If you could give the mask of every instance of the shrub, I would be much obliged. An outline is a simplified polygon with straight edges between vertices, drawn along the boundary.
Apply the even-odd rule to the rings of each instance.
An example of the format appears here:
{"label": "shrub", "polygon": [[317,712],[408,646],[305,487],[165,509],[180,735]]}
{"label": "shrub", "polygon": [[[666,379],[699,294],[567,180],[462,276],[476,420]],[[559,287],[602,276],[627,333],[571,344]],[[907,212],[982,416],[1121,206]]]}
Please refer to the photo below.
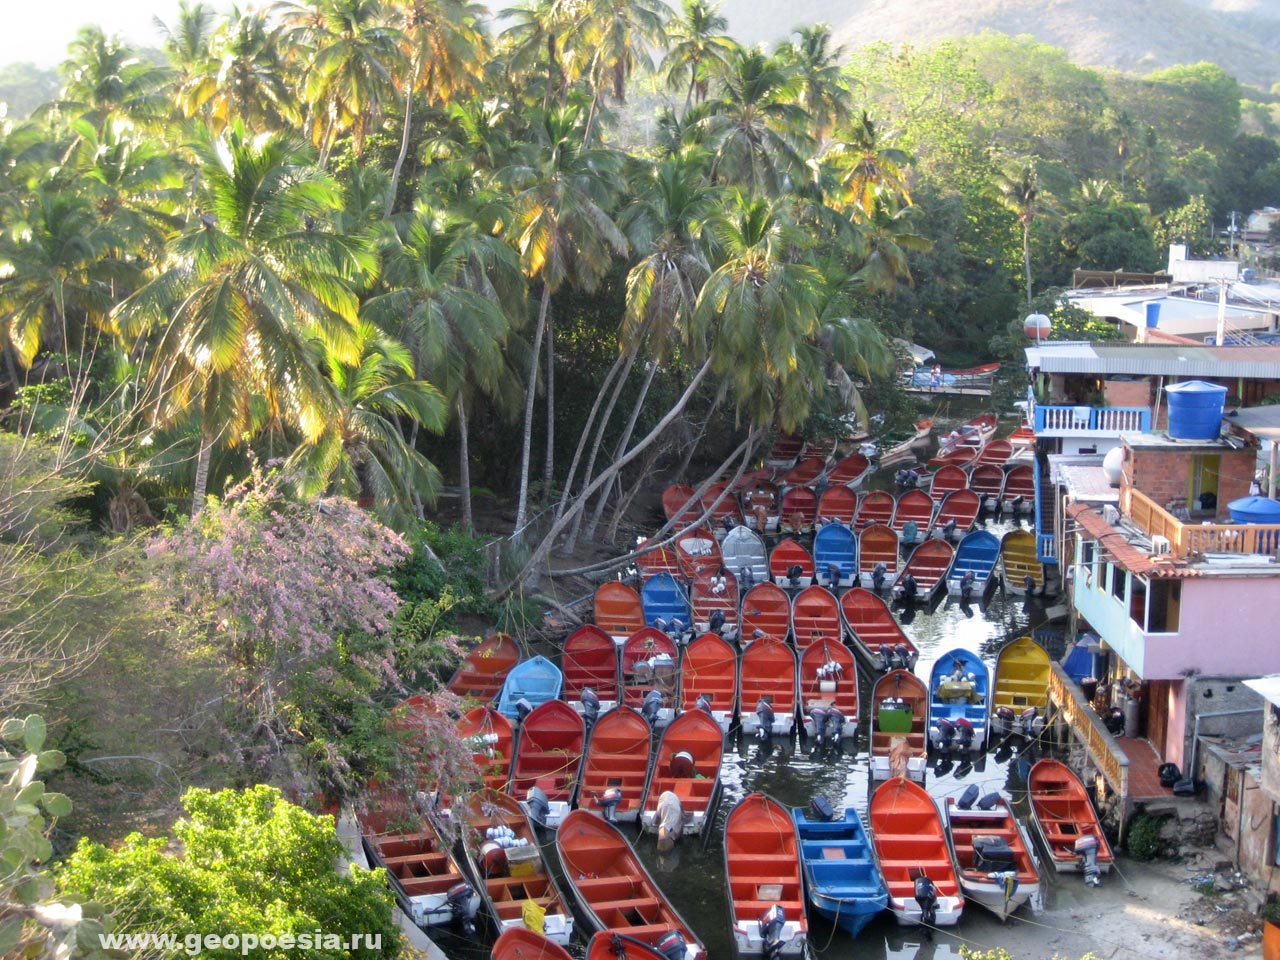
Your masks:
{"label": "shrub", "polygon": [[1164,844],[1160,836],[1162,826],[1168,818],[1164,816],[1153,816],[1141,811],[1131,818],[1127,834],[1126,847],[1128,853],[1135,859],[1145,861],[1153,860],[1163,853]]}

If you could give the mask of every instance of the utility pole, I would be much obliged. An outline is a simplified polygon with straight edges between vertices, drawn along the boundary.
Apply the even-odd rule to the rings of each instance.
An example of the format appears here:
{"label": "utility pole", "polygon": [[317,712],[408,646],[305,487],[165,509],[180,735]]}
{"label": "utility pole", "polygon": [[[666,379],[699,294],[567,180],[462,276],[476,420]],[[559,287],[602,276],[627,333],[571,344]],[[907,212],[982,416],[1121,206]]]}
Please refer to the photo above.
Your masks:
{"label": "utility pole", "polygon": [[1237,211],[1230,211],[1229,242],[1229,248],[1231,256],[1235,258],[1237,249],[1236,245],[1237,225]]}
{"label": "utility pole", "polygon": [[1220,289],[1218,306],[1217,321],[1216,346],[1224,346],[1226,320],[1227,300],[1228,283],[1226,277],[1219,279]]}

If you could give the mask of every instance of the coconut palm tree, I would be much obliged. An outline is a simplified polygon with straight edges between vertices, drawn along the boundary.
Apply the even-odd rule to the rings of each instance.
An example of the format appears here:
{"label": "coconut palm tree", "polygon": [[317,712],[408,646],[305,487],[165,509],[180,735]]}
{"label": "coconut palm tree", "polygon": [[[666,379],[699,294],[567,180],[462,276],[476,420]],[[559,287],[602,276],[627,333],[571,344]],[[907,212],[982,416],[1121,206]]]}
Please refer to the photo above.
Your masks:
{"label": "coconut palm tree", "polygon": [[562,53],[561,40],[569,25],[564,5],[555,0],[526,0],[521,4],[501,11],[500,19],[508,25],[500,35],[508,78],[513,90],[522,91],[524,103],[540,103],[544,110],[554,103],[562,104],[570,81],[568,66]]}
{"label": "coconut palm tree", "polygon": [[242,13],[234,6],[228,21],[215,39],[214,50],[220,61],[214,90],[208,100],[210,121],[218,130],[238,120],[251,129],[280,130],[295,128],[302,118],[292,86],[287,79],[286,66],[282,56],[283,27],[270,25],[264,12],[251,10]]}
{"label": "coconut palm tree", "polygon": [[68,49],[69,56],[61,68],[68,81],[56,105],[63,115],[83,118],[100,130],[112,119],[125,118],[143,123],[158,121],[169,113],[169,104],[164,92],[167,75],[165,71],[144,63],[116,37],[109,37],[97,26],[82,27]]}
{"label": "coconut palm tree", "polygon": [[590,141],[599,101],[606,87],[616,103],[625,103],[626,86],[636,67],[641,64],[652,71],[652,52],[666,45],[666,25],[671,17],[671,10],[663,0],[584,0],[573,4],[575,11],[567,37],[572,47],[588,61],[584,71],[590,88],[591,109],[586,126],[586,139]]}
{"label": "coconut palm tree", "polygon": [[1040,186],[1034,159],[1009,166],[997,173],[995,180],[996,198],[1006,209],[1015,215],[1022,230],[1022,240],[1025,289],[1028,307],[1032,300],[1032,280],[1030,250],[1030,229],[1040,207]]}
{"label": "coconut palm tree", "polygon": [[857,253],[860,264],[853,278],[871,292],[891,293],[899,281],[912,282],[907,252],[925,252],[932,249],[932,241],[918,232],[916,222],[922,214],[916,206],[901,206],[894,195],[881,191],[873,194],[870,209],[860,212],[855,235],[858,241],[850,247]]}
{"label": "coconut palm tree", "polygon": [[821,142],[833,127],[844,124],[850,117],[850,95],[841,70],[841,65],[845,59],[845,48],[839,45],[832,47],[832,28],[827,24],[816,24],[797,28],[792,35],[795,39],[780,44],[776,51],[781,60],[793,68],[797,76],[799,88],[799,102],[810,116],[810,133],[816,142]]}
{"label": "coconut palm tree", "polygon": [[170,81],[170,96],[184,116],[190,118],[199,113],[216,89],[217,61],[212,52],[212,43],[218,24],[218,14],[211,6],[199,0],[193,4],[185,0],[180,0],[178,17],[172,27],[165,24],[157,17],[153,17],[153,23],[164,38],[164,48],[169,57],[172,70]]}
{"label": "coconut palm tree", "polygon": [[911,161],[910,155],[892,145],[894,134],[885,134],[864,109],[847,131],[847,136],[830,144],[823,154],[823,159],[832,162],[840,177],[841,201],[852,204],[860,211],[869,215],[877,201],[877,196],[884,191],[910,204],[910,196],[907,183],[907,168]]}
{"label": "coconut palm tree", "polygon": [[672,89],[687,88],[684,112],[688,113],[693,102],[703,103],[707,98],[711,73],[716,69],[725,67],[735,46],[734,40],[723,32],[728,28],[727,19],[719,14],[720,6],[703,0],[683,0],[681,12],[668,25],[669,48],[664,62],[667,86]]}

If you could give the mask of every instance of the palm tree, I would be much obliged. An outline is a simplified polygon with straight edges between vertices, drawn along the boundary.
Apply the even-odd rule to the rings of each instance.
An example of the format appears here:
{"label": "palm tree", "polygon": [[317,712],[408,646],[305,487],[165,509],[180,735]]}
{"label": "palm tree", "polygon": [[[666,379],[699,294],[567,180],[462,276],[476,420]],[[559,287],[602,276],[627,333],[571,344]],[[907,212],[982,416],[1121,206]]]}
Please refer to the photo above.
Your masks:
{"label": "palm tree", "polygon": [[685,114],[695,99],[699,103],[705,102],[709,89],[709,75],[714,69],[724,69],[735,46],[734,41],[724,33],[728,26],[728,20],[719,14],[719,5],[700,0],[682,0],[682,13],[674,18],[668,28],[669,48],[665,62],[667,86],[672,89],[686,87]]}
{"label": "palm tree", "polygon": [[140,61],[131,49],[121,44],[118,38],[106,36],[99,27],[89,26],[81,29],[68,49],[69,57],[61,66],[68,81],[56,106],[63,114],[87,119],[96,129],[103,129],[110,120],[120,117],[144,123],[161,119],[168,113],[169,105],[163,93],[166,77],[165,72]]}
{"label": "palm tree", "polygon": [[164,47],[172,64],[171,95],[185,117],[191,118],[202,109],[212,95],[216,87],[217,62],[212,53],[212,42],[217,25],[218,15],[214,9],[200,0],[192,4],[187,0],[180,0],[178,18],[173,27],[166,25],[157,17],[153,17],[153,22],[164,38]]}
{"label": "palm tree", "polygon": [[995,181],[998,202],[1015,215],[1022,229],[1022,240],[1025,289],[1028,307],[1032,301],[1032,277],[1029,239],[1030,229],[1038,210],[1040,195],[1037,169],[1034,160],[1027,160],[1022,163],[1010,166],[997,174]]}
{"label": "palm tree", "polygon": [[561,52],[561,37],[568,27],[564,6],[556,0],[527,0],[519,5],[501,11],[499,19],[509,24],[500,35],[508,77],[514,89],[525,92],[525,102],[534,103],[540,101],[544,110],[554,103],[563,104],[569,81],[568,69]]}
{"label": "palm tree", "polygon": [[318,362],[317,344],[339,362],[354,365],[360,362],[360,342],[355,329],[357,302],[352,286],[375,266],[371,253],[355,241],[323,230],[323,219],[340,209],[341,199],[336,183],[309,163],[311,156],[304,143],[284,133],[250,137],[238,120],[222,136],[204,135],[193,146],[199,165],[198,213],[170,245],[164,271],[117,307],[115,316],[125,336],[145,336],[145,358],[151,379],[164,385],[165,393],[155,413],[158,420],[171,421],[193,414],[199,421],[200,444],[193,487],[193,516],[203,508],[212,449],[220,441],[231,446],[251,437],[266,420],[287,423],[312,443],[321,437],[334,413],[333,391]]}
{"label": "palm tree", "polygon": [[795,70],[799,83],[799,101],[808,113],[811,121],[810,133],[817,142],[823,140],[832,127],[845,123],[850,116],[849,92],[841,71],[841,64],[845,58],[845,48],[841,46],[831,47],[832,32],[829,24],[817,24],[798,28],[792,34],[797,39],[780,44],[777,51],[780,58]]}
{"label": "palm tree", "polygon": [[925,252],[933,248],[932,241],[917,232],[916,222],[921,212],[916,206],[901,206],[892,194],[881,191],[873,194],[870,209],[863,211],[857,224],[857,242],[851,246],[859,255],[860,265],[853,278],[871,292],[891,293],[899,281],[912,282],[907,252]]}
{"label": "palm tree", "polygon": [[865,110],[850,128],[847,138],[834,142],[824,152],[824,158],[832,161],[841,175],[842,199],[869,216],[877,201],[877,195],[886,192],[910,204],[910,197],[906,177],[911,158],[905,151],[891,146],[894,136],[883,132]]}
{"label": "palm tree", "polygon": [[589,142],[599,99],[606,86],[617,104],[625,103],[626,85],[637,65],[642,62],[652,69],[651,51],[663,47],[666,42],[665,27],[672,14],[664,0],[583,0],[574,5],[578,10],[567,37],[575,49],[587,56],[587,74],[592,99],[585,137]]}
{"label": "palm tree", "polygon": [[505,170],[501,178],[515,189],[508,232],[518,251],[524,275],[542,287],[528,380],[522,444],[521,474],[516,523],[517,534],[523,529],[527,511],[528,479],[533,412],[541,344],[547,326],[551,297],[567,280],[590,292],[596,288],[612,265],[612,256],[627,253],[629,243],[607,212],[612,199],[610,177],[617,165],[613,154],[587,147],[577,105],[540,112],[532,130],[537,142],[522,162]]}
{"label": "palm tree", "polygon": [[238,120],[252,129],[281,130],[296,127],[301,119],[293,89],[286,79],[286,67],[281,55],[283,31],[279,26],[269,26],[265,13],[252,11],[242,13],[235,7],[215,44],[215,50],[220,59],[215,89],[208,101],[211,121],[220,129]]}

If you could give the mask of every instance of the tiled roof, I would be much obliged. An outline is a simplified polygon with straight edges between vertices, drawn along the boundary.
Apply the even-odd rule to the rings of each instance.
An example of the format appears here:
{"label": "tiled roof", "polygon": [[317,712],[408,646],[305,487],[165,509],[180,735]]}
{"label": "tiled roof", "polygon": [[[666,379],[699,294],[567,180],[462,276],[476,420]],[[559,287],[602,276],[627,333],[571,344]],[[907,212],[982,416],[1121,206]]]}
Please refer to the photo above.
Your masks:
{"label": "tiled roof", "polygon": [[1123,568],[1133,573],[1152,578],[1177,579],[1202,575],[1202,571],[1193,568],[1184,560],[1167,555],[1153,556],[1133,545],[1123,533],[1115,528],[1087,504],[1075,503],[1066,508],[1067,516],[1075,520],[1082,529],[1097,541],[1112,559]]}

